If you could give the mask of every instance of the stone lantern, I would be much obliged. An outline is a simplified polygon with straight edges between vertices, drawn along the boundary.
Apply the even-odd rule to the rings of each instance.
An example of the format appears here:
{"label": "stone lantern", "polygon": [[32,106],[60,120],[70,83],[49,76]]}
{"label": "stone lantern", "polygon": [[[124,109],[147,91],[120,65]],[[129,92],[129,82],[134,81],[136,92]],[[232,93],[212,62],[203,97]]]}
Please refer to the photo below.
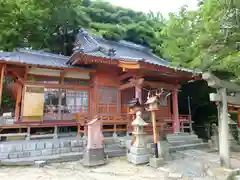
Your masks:
{"label": "stone lantern", "polygon": [[234,139],[233,135],[236,134],[236,135],[238,134],[238,130],[237,123],[235,122],[231,119],[231,115],[229,113],[228,115],[228,119],[229,133],[229,138],[230,146],[235,146],[237,143],[238,142]]}
{"label": "stone lantern", "polygon": [[139,110],[136,114],[136,117],[132,124],[135,128],[133,129],[135,129],[133,133],[136,137],[135,141],[132,145],[130,149],[130,153],[128,153],[127,158],[128,156],[128,161],[134,164],[142,164],[147,163],[149,162],[150,154],[147,149],[145,144],[145,140],[144,136],[147,134],[143,131],[144,126],[148,125],[141,117],[141,113]]}
{"label": "stone lantern", "polygon": [[[142,112],[143,111],[143,107],[140,103],[138,98],[134,98],[130,101],[129,101],[128,105],[129,111],[128,113],[129,117],[131,120],[129,123],[134,120],[135,118],[135,116],[138,111]],[[130,124],[128,124],[128,129],[127,136],[129,136],[129,133],[132,132],[133,129]]]}
{"label": "stone lantern", "polygon": [[128,103],[129,113],[130,114],[134,114],[135,116],[136,112],[144,110],[143,109],[143,108],[141,104],[140,103],[138,98],[134,98]]}

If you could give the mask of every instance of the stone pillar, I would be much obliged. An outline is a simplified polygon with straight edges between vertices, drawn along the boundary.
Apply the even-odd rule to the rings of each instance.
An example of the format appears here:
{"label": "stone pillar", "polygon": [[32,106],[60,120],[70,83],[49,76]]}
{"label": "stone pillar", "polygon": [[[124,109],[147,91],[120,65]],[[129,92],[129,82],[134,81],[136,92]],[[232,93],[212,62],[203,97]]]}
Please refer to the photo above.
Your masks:
{"label": "stone pillar", "polygon": [[220,139],[219,137],[220,143],[219,142],[220,159],[221,165],[227,168],[230,168],[230,164],[229,147],[229,134],[228,117],[228,112],[227,99],[226,88],[221,88],[217,91],[219,91],[219,94],[222,100],[222,102],[220,102],[220,116],[219,123]]}
{"label": "stone pillar", "polygon": [[141,117],[141,113],[139,110],[136,114],[136,118],[132,123],[133,126],[135,127],[134,130],[133,134],[135,135],[135,140],[130,149],[130,153],[128,154],[127,155],[128,161],[134,164],[141,164],[148,163],[149,161],[150,156],[150,152],[148,152],[145,141],[145,137],[143,137],[147,134],[143,132],[143,127],[147,125],[147,124]]}
{"label": "stone pillar", "polygon": [[97,118],[88,123],[88,134],[87,139],[88,137],[87,146],[87,147],[84,153],[83,158],[83,165],[86,166],[90,167],[93,166],[101,165],[105,163],[104,150],[102,143],[103,139],[101,128],[101,121]]}
{"label": "stone pillar", "polygon": [[240,108],[238,108],[238,141],[240,144]]}
{"label": "stone pillar", "polygon": [[57,139],[58,137],[58,127],[56,126],[54,126],[54,134],[53,139]]}
{"label": "stone pillar", "polygon": [[27,127],[27,135],[25,139],[28,140],[32,139],[31,138],[31,131],[30,127]]}
{"label": "stone pillar", "polygon": [[173,114],[173,132],[175,133],[179,133],[180,131],[180,122],[179,117],[178,102],[178,93],[177,89],[176,89],[172,91],[172,98]]}

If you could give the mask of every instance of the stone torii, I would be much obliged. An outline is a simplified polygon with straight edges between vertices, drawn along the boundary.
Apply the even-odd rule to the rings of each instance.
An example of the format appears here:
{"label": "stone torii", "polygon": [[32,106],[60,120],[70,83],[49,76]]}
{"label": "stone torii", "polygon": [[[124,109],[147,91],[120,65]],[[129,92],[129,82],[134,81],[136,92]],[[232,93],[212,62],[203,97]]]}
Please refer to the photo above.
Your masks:
{"label": "stone torii", "polygon": [[204,73],[203,72],[202,78],[207,81],[209,87],[216,88],[217,92],[218,93],[211,93],[209,94],[210,98],[210,101],[216,102],[218,106],[218,111],[219,115],[218,119],[219,123],[219,145],[220,159],[221,165],[226,167],[229,168],[230,166],[229,145],[229,140],[228,111],[228,104],[239,105],[240,105],[240,86],[234,83],[223,80],[221,80],[212,74],[208,72]]}

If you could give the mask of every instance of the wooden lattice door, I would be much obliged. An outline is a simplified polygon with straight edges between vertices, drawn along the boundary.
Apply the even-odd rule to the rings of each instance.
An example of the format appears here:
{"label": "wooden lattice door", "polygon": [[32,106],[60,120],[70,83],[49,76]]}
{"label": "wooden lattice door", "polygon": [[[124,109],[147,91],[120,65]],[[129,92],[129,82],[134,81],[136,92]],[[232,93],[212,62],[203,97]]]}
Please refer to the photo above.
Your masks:
{"label": "wooden lattice door", "polygon": [[98,114],[103,115],[116,115],[118,113],[119,105],[118,93],[118,89],[113,87],[100,86],[98,89],[98,107],[97,105]]}

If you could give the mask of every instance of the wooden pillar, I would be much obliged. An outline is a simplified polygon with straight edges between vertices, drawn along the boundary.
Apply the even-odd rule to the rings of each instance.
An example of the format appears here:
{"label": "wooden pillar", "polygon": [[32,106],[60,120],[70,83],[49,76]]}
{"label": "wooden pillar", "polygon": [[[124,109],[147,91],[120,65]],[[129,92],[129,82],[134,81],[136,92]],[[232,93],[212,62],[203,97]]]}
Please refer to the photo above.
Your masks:
{"label": "wooden pillar", "polygon": [[176,89],[172,91],[172,99],[173,113],[173,117],[172,115],[173,121],[173,132],[176,133],[180,132],[180,122],[179,117],[178,102],[178,93],[177,89]]}
{"label": "wooden pillar", "polygon": [[220,155],[220,161],[221,165],[227,168],[230,168],[230,164],[229,147],[229,134],[228,117],[228,112],[227,99],[226,88],[221,88],[217,91],[219,91],[219,94],[222,100],[219,104],[220,106],[220,115],[219,126],[220,139],[219,137],[220,145],[220,149],[219,147]]}
{"label": "wooden pillar", "polygon": [[155,158],[158,158],[159,157],[158,150],[158,134],[156,122],[156,115],[155,111],[151,111],[152,121],[153,130],[154,142],[154,150]]}
{"label": "wooden pillar", "polygon": [[140,104],[142,104],[142,89],[140,85],[135,85],[135,98],[138,98]]}
{"label": "wooden pillar", "polygon": [[[63,99],[62,94],[62,89],[60,88],[57,90],[59,91],[58,94],[58,115],[57,116],[58,120],[62,120],[62,97]],[[65,72],[64,71],[60,73],[60,75],[59,84],[62,85],[64,84],[64,80]]]}
{"label": "wooden pillar", "polygon": [[16,102],[15,107],[15,120],[18,121],[20,116],[20,106],[22,94],[22,91],[23,87],[18,87],[17,94]]}
{"label": "wooden pillar", "polygon": [[2,98],[3,84],[5,71],[6,67],[5,63],[1,68],[0,79],[0,106],[1,108]]}
{"label": "wooden pillar", "polygon": [[118,90],[118,100],[117,109],[118,107],[117,112],[120,116],[121,115],[122,109],[121,96],[121,92],[122,91]]}
{"label": "wooden pillar", "polygon": [[130,80],[130,81],[133,85],[134,83],[135,89],[135,98],[138,98],[140,104],[142,104],[142,86],[144,79],[142,78],[136,77]]}
{"label": "wooden pillar", "polygon": [[57,120],[62,120],[62,89],[59,88],[58,91],[59,89],[58,96],[58,114],[57,112],[58,116],[57,114]]}

